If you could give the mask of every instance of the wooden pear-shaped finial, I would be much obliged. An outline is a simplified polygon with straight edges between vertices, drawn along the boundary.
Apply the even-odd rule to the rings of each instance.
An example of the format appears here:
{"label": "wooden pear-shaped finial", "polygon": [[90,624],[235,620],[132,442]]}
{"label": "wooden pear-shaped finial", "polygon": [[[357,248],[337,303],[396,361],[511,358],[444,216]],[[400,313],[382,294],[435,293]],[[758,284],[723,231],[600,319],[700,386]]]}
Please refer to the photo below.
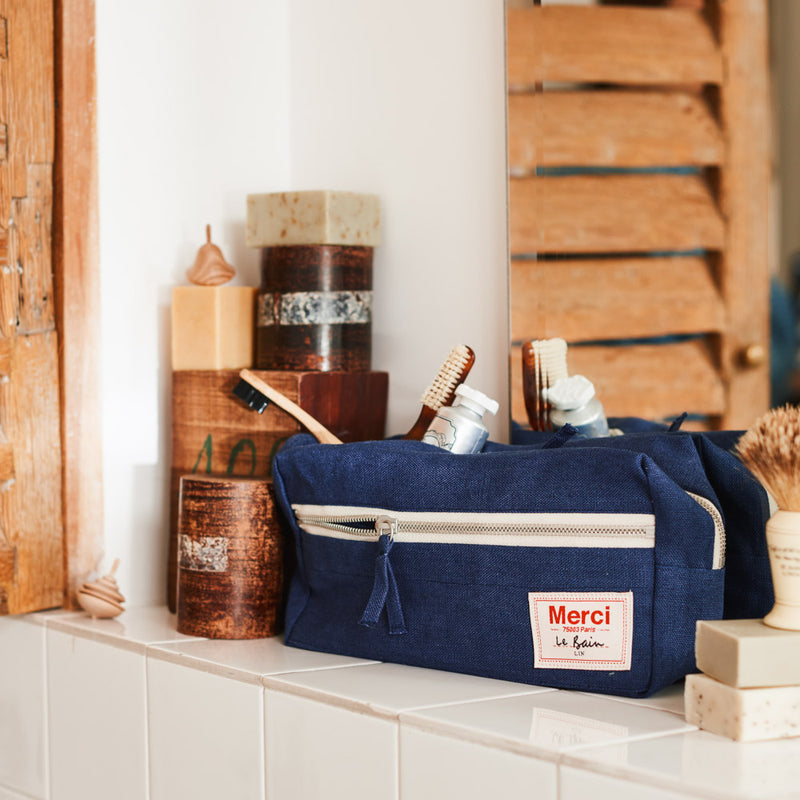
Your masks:
{"label": "wooden pear-shaped finial", "polygon": [[194,264],[186,273],[190,281],[196,285],[209,286],[216,286],[228,282],[235,274],[235,268],[227,262],[218,247],[211,242],[211,226],[207,224],[206,229],[207,241],[198,251]]}

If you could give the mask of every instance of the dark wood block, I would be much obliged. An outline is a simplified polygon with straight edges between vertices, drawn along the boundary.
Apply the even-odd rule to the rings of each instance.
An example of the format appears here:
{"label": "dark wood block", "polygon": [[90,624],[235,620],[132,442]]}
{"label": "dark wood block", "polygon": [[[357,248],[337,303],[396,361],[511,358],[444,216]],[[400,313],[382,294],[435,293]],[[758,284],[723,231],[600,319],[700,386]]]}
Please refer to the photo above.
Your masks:
{"label": "dark wood block", "polygon": [[[172,373],[172,409],[170,521],[167,590],[168,606],[174,613],[176,609],[178,497],[181,476],[190,474],[269,478],[272,460],[280,447],[290,436],[304,430],[293,418],[272,404],[261,415],[249,408],[232,394],[240,376],[236,370],[178,371]],[[296,372],[255,370],[254,373],[309,413],[345,442],[384,438],[388,389],[388,372]]]}

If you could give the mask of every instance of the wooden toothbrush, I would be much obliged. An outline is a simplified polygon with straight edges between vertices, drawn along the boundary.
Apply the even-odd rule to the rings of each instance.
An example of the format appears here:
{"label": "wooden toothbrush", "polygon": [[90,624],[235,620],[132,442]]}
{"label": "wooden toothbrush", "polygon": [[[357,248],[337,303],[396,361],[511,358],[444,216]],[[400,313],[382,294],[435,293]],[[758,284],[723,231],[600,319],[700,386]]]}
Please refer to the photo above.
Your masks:
{"label": "wooden toothbrush", "polygon": [[261,414],[271,402],[293,417],[299,422],[322,443],[329,444],[342,444],[342,441],[313,417],[299,406],[247,369],[242,369],[239,374],[241,378],[232,392],[247,405]]}
{"label": "wooden toothbrush", "polygon": [[451,404],[455,398],[455,389],[464,382],[475,361],[474,351],[466,345],[458,345],[452,348],[433,381],[421,398],[422,406],[419,416],[413,426],[403,438],[421,440],[431,422],[440,408]]}

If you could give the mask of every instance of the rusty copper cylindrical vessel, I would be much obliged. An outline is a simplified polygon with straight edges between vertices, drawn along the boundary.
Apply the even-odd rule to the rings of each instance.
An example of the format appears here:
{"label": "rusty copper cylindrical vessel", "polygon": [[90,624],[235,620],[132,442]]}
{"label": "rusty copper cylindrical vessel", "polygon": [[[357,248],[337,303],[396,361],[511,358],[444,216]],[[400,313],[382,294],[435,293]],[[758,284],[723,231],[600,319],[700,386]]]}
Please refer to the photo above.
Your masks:
{"label": "rusty copper cylindrical vessel", "polygon": [[184,475],[180,480],[178,519],[178,555],[177,628],[180,633],[218,639],[247,639],[267,637],[279,631],[283,590],[283,543],[271,484],[268,480],[204,475]]}
{"label": "rusty copper cylindrical vessel", "polygon": [[367,371],[371,368],[372,274],[373,248],[335,245],[299,245],[262,248],[261,283],[258,293],[255,346],[255,368],[267,370]]}

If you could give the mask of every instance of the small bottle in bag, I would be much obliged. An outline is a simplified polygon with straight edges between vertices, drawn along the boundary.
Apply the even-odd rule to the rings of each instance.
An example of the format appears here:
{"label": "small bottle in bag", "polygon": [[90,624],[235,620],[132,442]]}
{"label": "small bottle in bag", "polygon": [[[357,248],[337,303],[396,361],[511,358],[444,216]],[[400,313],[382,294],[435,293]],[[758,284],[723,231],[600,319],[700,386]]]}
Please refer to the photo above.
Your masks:
{"label": "small bottle in bag", "polygon": [[554,429],[559,429],[568,423],[578,430],[578,435],[589,438],[609,435],[609,428],[602,404],[596,397],[593,384],[581,374],[558,379],[551,387],[542,390],[543,399],[551,405],[550,420]]}
{"label": "small bottle in bag", "polygon": [[482,449],[488,437],[488,431],[482,420],[485,413],[496,414],[499,407],[498,402],[462,383],[455,390],[456,398],[452,405],[440,408],[423,437],[422,441],[456,453],[477,453]]}

